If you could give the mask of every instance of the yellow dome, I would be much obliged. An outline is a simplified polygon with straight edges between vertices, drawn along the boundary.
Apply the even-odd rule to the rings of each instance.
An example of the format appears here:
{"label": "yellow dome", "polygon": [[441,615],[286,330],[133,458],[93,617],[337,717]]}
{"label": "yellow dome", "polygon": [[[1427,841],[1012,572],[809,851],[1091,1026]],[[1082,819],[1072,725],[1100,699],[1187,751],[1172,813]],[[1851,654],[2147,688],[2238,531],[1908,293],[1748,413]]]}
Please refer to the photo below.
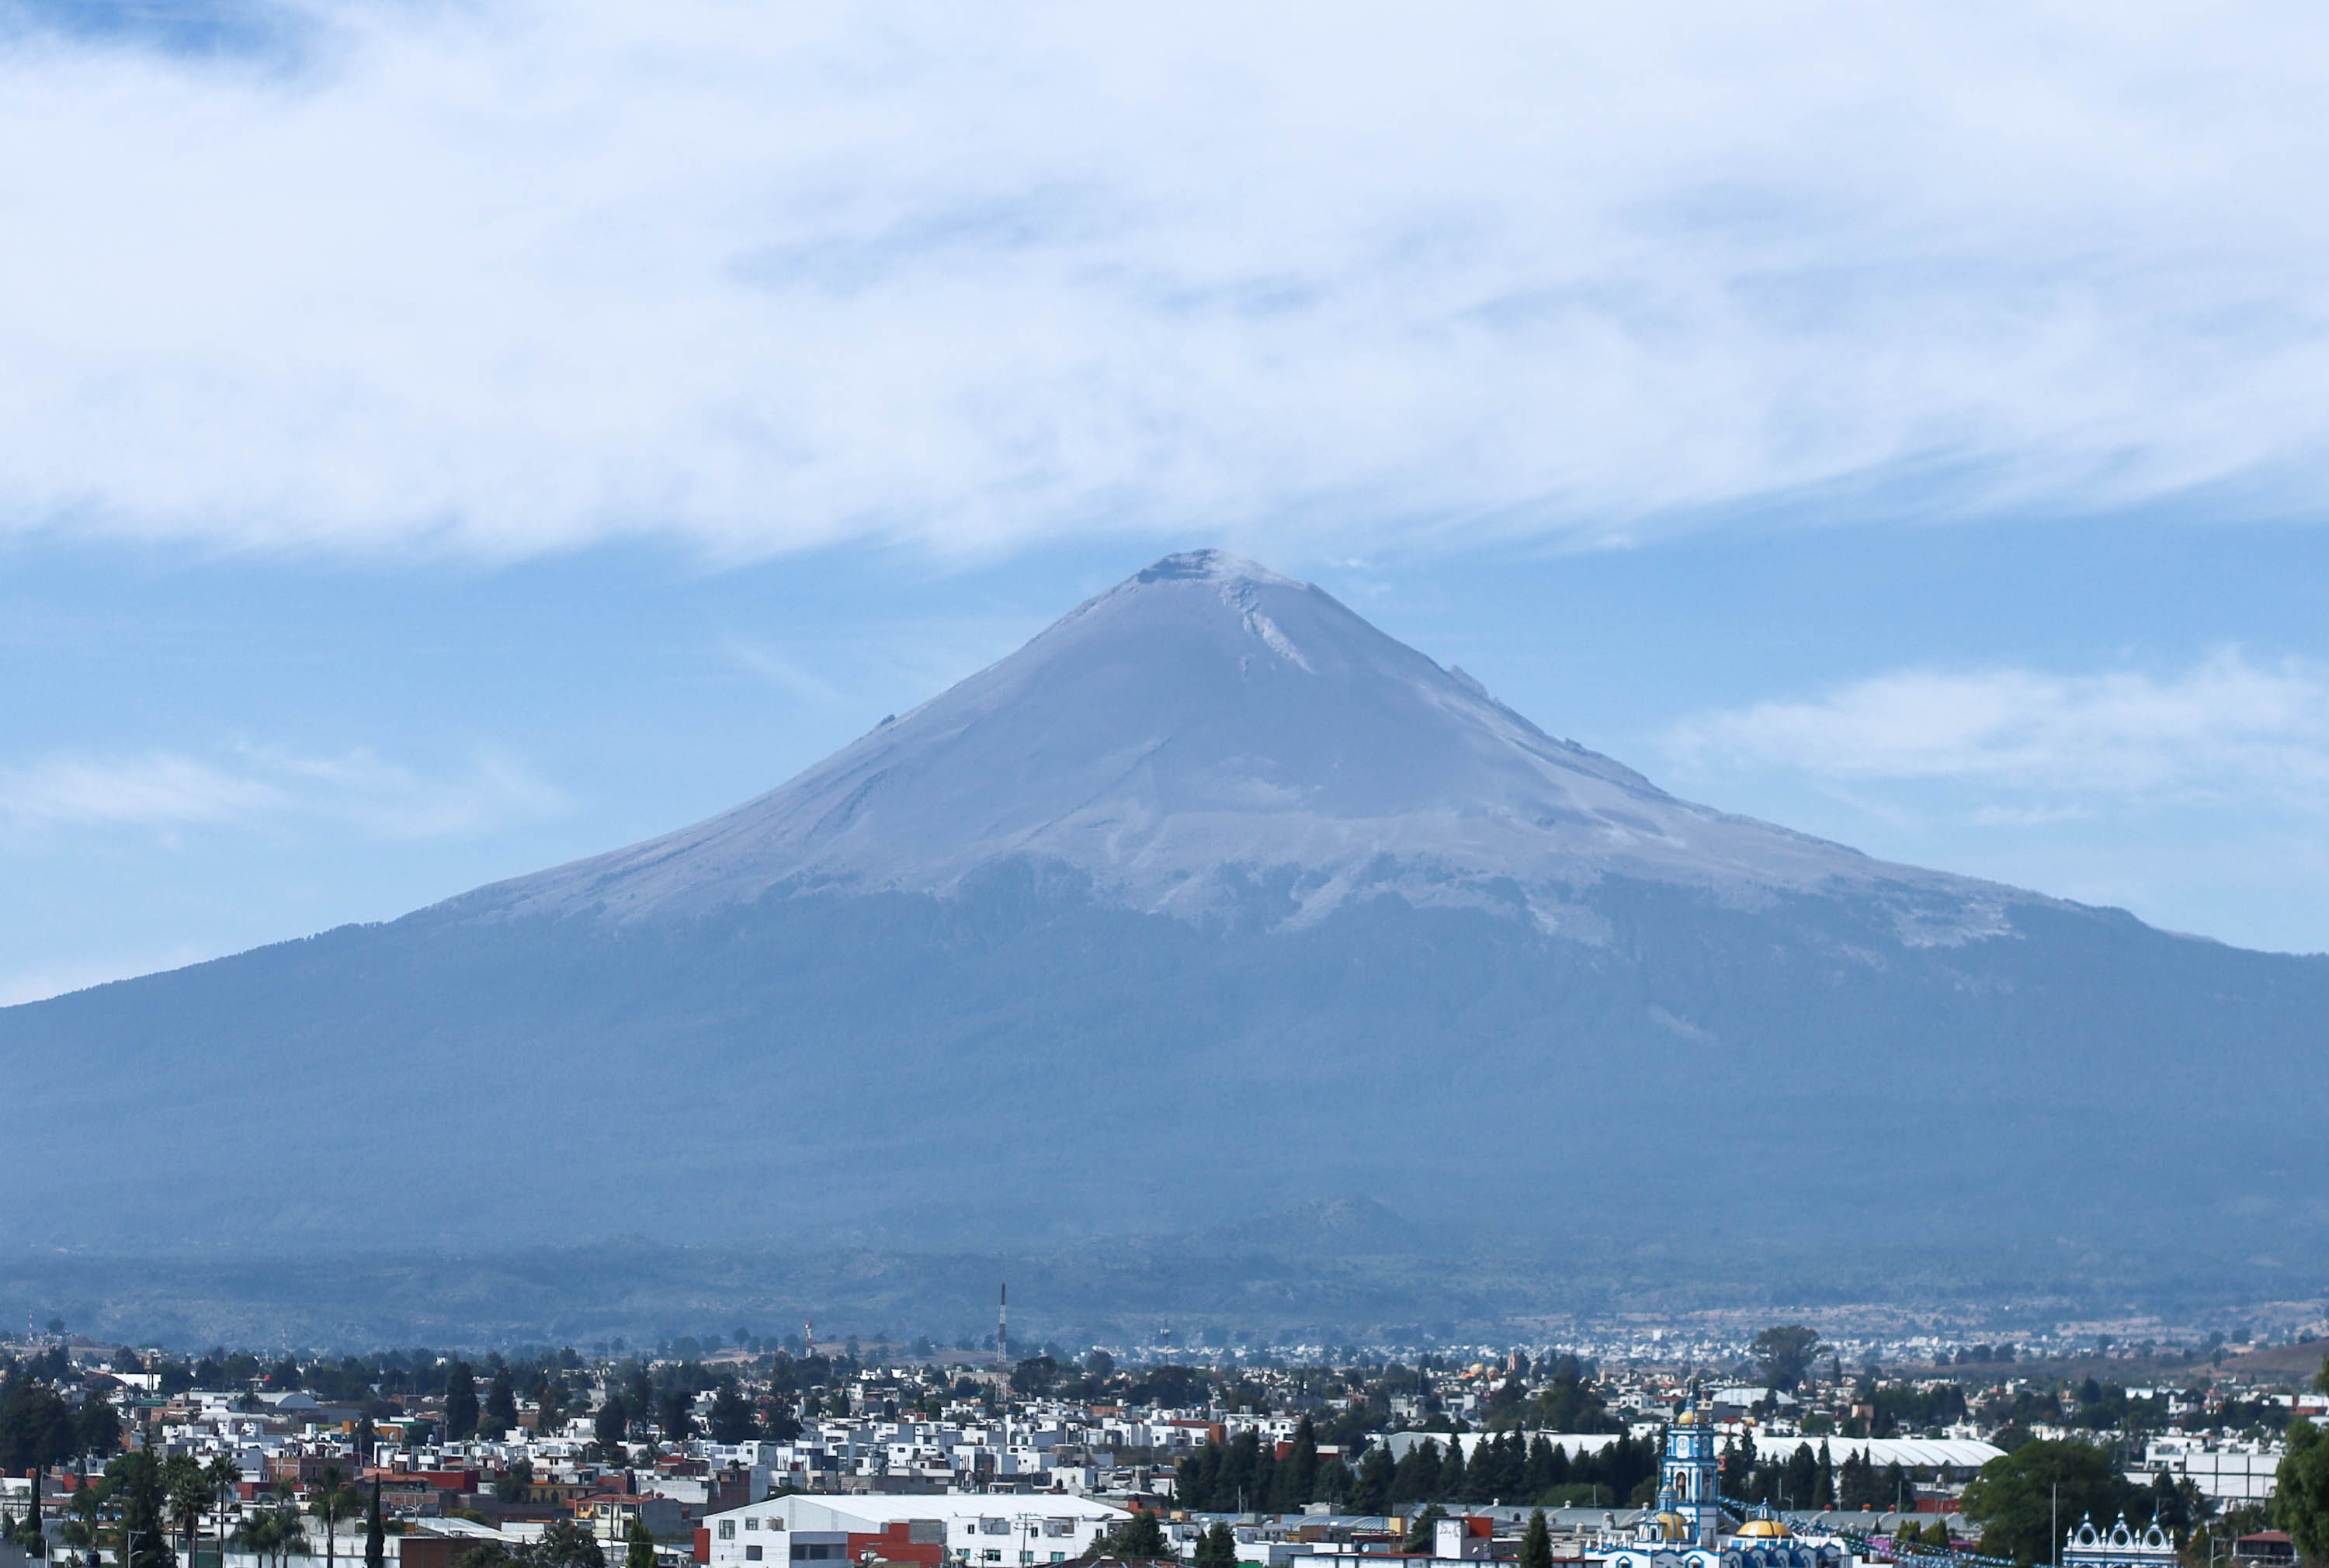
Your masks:
{"label": "yellow dome", "polygon": [[1777,1519],[1759,1518],[1746,1521],[1737,1533],[1740,1537],[1781,1538],[1789,1536],[1792,1533],[1788,1526]]}
{"label": "yellow dome", "polygon": [[1673,1541],[1687,1540],[1692,1536],[1692,1527],[1688,1520],[1676,1512],[1665,1511],[1655,1515],[1653,1522],[1656,1525],[1661,1538]]}
{"label": "yellow dome", "polygon": [[1695,1408],[1683,1410],[1675,1418],[1675,1423],[1682,1425],[1693,1425],[1702,1424],[1705,1419],[1704,1415]]}

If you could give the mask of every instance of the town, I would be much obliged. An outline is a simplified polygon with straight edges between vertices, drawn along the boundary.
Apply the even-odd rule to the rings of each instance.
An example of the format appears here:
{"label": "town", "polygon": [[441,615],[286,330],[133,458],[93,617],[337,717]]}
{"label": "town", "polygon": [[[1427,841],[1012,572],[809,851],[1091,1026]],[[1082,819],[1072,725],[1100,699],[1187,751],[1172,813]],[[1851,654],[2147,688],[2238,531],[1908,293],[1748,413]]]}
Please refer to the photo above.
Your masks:
{"label": "town", "polygon": [[2081,1360],[2002,1343],[1935,1347],[1923,1364],[1852,1359],[1805,1325],[1780,1324],[1730,1347],[1694,1343],[1686,1355],[1600,1360],[1569,1347],[1307,1347],[1205,1351],[1012,1347],[1005,1327],[983,1348],[732,1335],[471,1356],[422,1349],[332,1357],[106,1347],[52,1331],[9,1346],[0,1407],[0,1568],[40,1558],[73,1568],[285,1568],[290,1562],[446,1568],[728,1568],[777,1562],[1020,1568],[1104,1558],[1362,1568],[1362,1560],[1611,1568],[1834,1568],[1862,1561],[2058,1563],[2075,1568],[2161,1568],[2178,1562],[2277,1568],[2319,1553],[2329,1449],[2310,1440],[2329,1413],[2309,1346],[2086,1348]]}

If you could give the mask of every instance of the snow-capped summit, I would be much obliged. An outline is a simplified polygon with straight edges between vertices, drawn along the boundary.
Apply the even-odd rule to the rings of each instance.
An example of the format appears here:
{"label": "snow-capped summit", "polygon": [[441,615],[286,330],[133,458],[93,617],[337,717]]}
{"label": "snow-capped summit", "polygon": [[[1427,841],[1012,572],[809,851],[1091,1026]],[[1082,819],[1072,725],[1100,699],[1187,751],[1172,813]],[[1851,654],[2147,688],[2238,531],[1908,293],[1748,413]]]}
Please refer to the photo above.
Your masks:
{"label": "snow-capped summit", "polygon": [[1310,586],[1278,574],[1246,558],[1212,547],[1169,554],[1127,581],[1126,586],[1171,579],[1188,580],[1241,581],[1303,588]]}
{"label": "snow-capped summit", "polygon": [[1081,875],[1101,897],[1131,908],[1196,917],[1268,887],[1275,923],[1309,921],[1356,897],[1393,890],[1414,904],[1513,906],[1516,891],[1541,926],[1589,938],[1596,924],[1573,903],[1579,888],[1614,872],[1749,898],[1777,889],[1881,887],[1900,903],[1904,929],[1943,940],[1996,929],[2001,888],[1876,862],[1845,848],[1675,799],[1623,764],[1541,730],[1464,675],[1387,636],[1320,588],[1209,549],[1169,555],[1076,608],[1019,650],[758,799],[689,829],[471,895],[492,908],[532,912],[677,913],[808,889],[941,892],[1008,858]]}

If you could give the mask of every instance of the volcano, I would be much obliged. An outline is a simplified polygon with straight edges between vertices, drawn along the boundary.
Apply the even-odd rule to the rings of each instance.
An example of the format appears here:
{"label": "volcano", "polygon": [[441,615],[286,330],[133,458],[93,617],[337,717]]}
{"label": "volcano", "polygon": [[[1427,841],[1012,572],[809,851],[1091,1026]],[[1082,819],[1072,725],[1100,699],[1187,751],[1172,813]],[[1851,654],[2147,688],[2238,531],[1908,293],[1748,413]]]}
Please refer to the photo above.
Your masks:
{"label": "volcano", "polygon": [[[1914,868],[1675,798],[1625,765],[1542,731],[1470,679],[1386,636],[1323,591],[1217,551],[1171,555],[1072,611],[1025,646],[751,803],[656,840],[467,893],[410,915],[0,1011],[0,1050],[19,1095],[14,1239],[290,1245],[320,1235],[442,1245],[634,1233],[709,1241],[1014,1244],[1165,1230],[1226,1235],[1252,1215],[1361,1193],[1446,1235],[1859,1240],[2045,1238],[2124,1248],[2318,1236],[2325,1158],[2305,1138],[2258,1132],[2259,1098],[2287,1128],[2321,1114],[2329,960],[2247,953],[2037,893]],[[145,1129],[90,1160],[90,1128]]]}

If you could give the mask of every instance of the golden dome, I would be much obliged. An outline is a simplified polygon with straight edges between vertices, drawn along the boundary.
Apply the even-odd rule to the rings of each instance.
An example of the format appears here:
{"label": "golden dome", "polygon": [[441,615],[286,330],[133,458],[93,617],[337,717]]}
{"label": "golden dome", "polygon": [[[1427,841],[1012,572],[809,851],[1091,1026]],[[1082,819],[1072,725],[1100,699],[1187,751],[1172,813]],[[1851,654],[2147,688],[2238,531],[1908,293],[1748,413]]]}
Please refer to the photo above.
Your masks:
{"label": "golden dome", "polygon": [[1767,1538],[1782,1538],[1789,1536],[1792,1533],[1787,1525],[1778,1520],[1770,1518],[1756,1518],[1745,1522],[1736,1534],[1742,1537]]}
{"label": "golden dome", "polygon": [[1688,1408],[1679,1413],[1675,1418],[1675,1423],[1681,1425],[1696,1425],[1704,1423],[1705,1417],[1702,1413],[1694,1408]]}
{"label": "golden dome", "polygon": [[1661,1539],[1671,1541],[1688,1540],[1692,1535],[1692,1526],[1685,1517],[1673,1511],[1662,1511],[1653,1517]]}

